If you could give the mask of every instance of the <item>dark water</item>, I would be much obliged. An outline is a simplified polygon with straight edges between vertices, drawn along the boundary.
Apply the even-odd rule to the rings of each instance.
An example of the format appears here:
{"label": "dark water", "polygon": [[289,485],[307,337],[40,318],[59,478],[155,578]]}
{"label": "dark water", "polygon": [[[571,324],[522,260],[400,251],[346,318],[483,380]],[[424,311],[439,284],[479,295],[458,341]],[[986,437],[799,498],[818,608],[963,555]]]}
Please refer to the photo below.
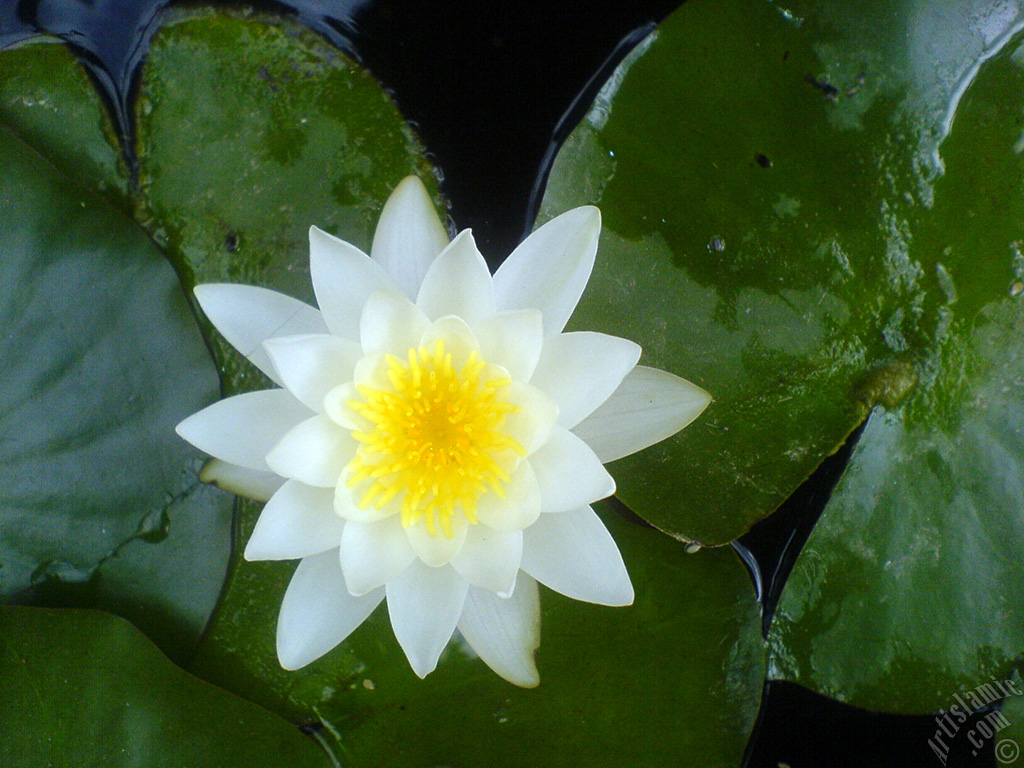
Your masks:
{"label": "dark water", "polygon": [[[536,4],[482,0],[464,3],[411,0],[290,0],[286,3],[264,2],[250,4],[292,15],[362,61],[391,92],[444,172],[443,190],[452,205],[450,213],[459,228],[472,227],[478,243],[492,265],[509,252],[530,228],[557,143],[569,133],[616,62],[679,3],[666,0],[552,1]],[[748,768],[843,766],[909,767],[941,765],[926,744],[936,729],[933,717],[881,715],[843,705],[787,683],[767,684],[760,717],[744,761]],[[126,136],[133,130],[127,105],[157,15],[171,0],[0,0],[0,47],[36,31],[54,32],[73,46],[103,90]],[[733,545],[751,572],[767,628],[786,577],[839,477],[859,432],[771,517]],[[996,766],[991,749],[975,756],[967,744],[953,744],[946,766]]]}

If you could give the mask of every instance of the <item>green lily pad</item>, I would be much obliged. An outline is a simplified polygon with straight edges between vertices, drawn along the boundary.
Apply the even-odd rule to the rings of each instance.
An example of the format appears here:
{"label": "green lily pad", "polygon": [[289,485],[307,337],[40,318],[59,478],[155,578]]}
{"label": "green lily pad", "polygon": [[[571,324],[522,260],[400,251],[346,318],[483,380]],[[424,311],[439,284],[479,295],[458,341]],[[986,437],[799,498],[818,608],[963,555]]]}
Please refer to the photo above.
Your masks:
{"label": "green lily pad", "polygon": [[970,75],[949,133],[940,147],[946,173],[934,183],[934,200],[913,247],[941,252],[948,302],[942,309],[936,354],[929,358],[915,389],[900,408],[873,414],[848,467],[790,575],[772,627],[773,676],[787,678],[847,702],[882,711],[927,712],[947,705],[951,695],[1005,672],[1024,649],[1024,349],[1024,283],[1020,282],[1024,259],[1024,162],[1020,155],[1020,115],[1024,105],[1024,48],[1017,37]]}
{"label": "green lily pad", "polygon": [[100,96],[84,68],[58,38],[39,35],[0,52],[0,123],[6,126],[68,176],[96,192],[124,211],[130,211],[127,176],[113,124]]}
{"label": "green lily pad", "polygon": [[[555,766],[626,764],[644,766],[676,765],[737,766],[758,708],[765,667],[758,612],[745,572],[731,551],[708,551],[689,556],[684,545],[627,520],[604,503],[601,512],[624,556],[637,592],[634,606],[614,609],[581,603],[542,589],[542,640],[537,659],[542,681],[537,689],[522,690],[500,679],[456,640],[442,656],[437,670],[422,681],[414,675],[395,639],[383,606],[341,646],[299,672],[284,672],[275,657],[276,612],[295,564],[237,561],[223,603],[194,663],[196,673],[294,721],[323,725],[344,766],[475,766],[499,760],[510,765]],[[256,505],[248,505],[242,536],[247,538],[255,521]]]}
{"label": "green lily pad", "polygon": [[773,676],[794,681],[851,704],[882,711],[929,712],[946,705],[951,695],[1003,672],[1024,650],[1024,569],[1020,554],[1024,546],[1024,344],[1024,310],[1015,299],[978,314],[968,350],[970,360],[985,369],[973,371],[957,422],[948,425],[914,417],[910,409],[873,415],[845,473],[791,573],[772,626]]}
{"label": "green lily pad", "polygon": [[[255,15],[202,11],[171,15],[155,37],[144,67],[136,111],[139,130],[140,183],[144,193],[144,224],[176,263],[187,285],[204,282],[234,282],[261,285],[313,302],[308,265],[308,230],[312,224],[368,250],[379,213],[391,190],[404,176],[415,173],[430,181],[434,175],[421,146],[390,98],[368,73],[319,37],[288,21]],[[213,333],[210,337],[228,388],[233,391],[263,387],[263,380]]]}
{"label": "green lily pad", "polygon": [[33,768],[44,765],[103,766],[107,768],[217,768],[230,765],[276,768],[287,765],[328,766],[328,759],[320,747],[292,726],[260,708],[192,677],[174,666],[139,631],[121,619],[101,612],[2,607],[0,611],[0,676],[4,681],[5,706],[0,709],[0,762],[7,768]]}
{"label": "green lily pad", "polygon": [[0,522],[0,596],[5,601],[102,607],[132,619],[177,658],[187,656],[207,621],[223,582],[230,545],[230,496],[198,483],[199,454],[174,435],[174,424],[217,397],[217,377],[173,272],[142,232],[128,219],[64,177],[6,129],[0,128],[0,154],[6,161],[0,180],[0,235],[4,244],[0,270],[0,307],[4,330],[0,346]]}
{"label": "green lily pad", "polygon": [[[1007,175],[987,178],[989,164],[1006,161],[1004,140],[987,129],[985,115],[955,112],[964,81],[1012,34],[1015,15],[994,13],[996,3],[930,4],[926,12],[908,1],[850,5],[812,0],[790,3],[694,0],[683,5],[616,72],[554,162],[541,218],[585,202],[599,204],[606,220],[594,276],[572,323],[631,337],[644,346],[644,362],[692,379],[716,398],[702,418],[677,436],[612,466],[623,501],[649,522],[674,535],[708,544],[726,543],[777,507],[878,403],[895,406],[916,383],[928,382],[941,364],[949,304],[957,298],[957,315],[968,316],[994,295],[1004,295],[1014,275],[1020,206],[1005,199]],[[943,142],[953,115],[976,128],[975,165],[950,165]],[[1019,112],[1020,89],[1014,80],[992,86]],[[970,282],[952,270],[970,258]],[[949,46],[931,43],[941,33],[952,41]]]}

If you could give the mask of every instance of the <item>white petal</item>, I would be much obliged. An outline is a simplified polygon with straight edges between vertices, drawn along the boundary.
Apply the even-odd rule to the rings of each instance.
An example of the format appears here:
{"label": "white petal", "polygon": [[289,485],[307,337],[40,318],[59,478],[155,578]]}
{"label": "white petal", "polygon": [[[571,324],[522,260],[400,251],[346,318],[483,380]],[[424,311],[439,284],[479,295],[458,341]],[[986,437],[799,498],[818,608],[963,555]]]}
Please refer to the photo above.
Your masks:
{"label": "white petal", "polygon": [[559,405],[559,424],[570,429],[592,412],[612,394],[640,358],[641,348],[632,341],[596,332],[575,332],[547,338],[539,361],[530,382],[550,396]]}
{"label": "white petal", "polygon": [[505,368],[513,380],[529,381],[539,360],[543,344],[543,318],[538,309],[499,312],[474,325],[472,331],[478,341],[482,358],[488,362]]}
{"label": "white petal", "polygon": [[335,335],[354,340],[359,338],[359,324],[364,304],[370,295],[378,291],[400,292],[399,288],[380,265],[354,246],[314,227],[310,228],[310,266],[313,285],[319,307],[330,330]]}
{"label": "white petal", "polygon": [[318,415],[300,423],[287,433],[267,455],[267,463],[278,474],[316,487],[331,488],[338,484],[343,468],[354,457],[358,444],[351,434],[326,417]]}
{"label": "white petal", "polygon": [[388,356],[384,354],[374,354],[363,357],[357,364],[354,371],[354,383],[356,387],[365,386],[375,389],[388,389],[391,385],[388,374]]}
{"label": "white petal", "polygon": [[545,393],[538,388],[530,385],[514,381],[507,386],[500,389],[501,398],[519,407],[521,411],[507,415],[503,431],[521,444],[529,456],[546,442],[552,429],[557,424],[559,412],[557,404]]}
{"label": "white petal", "polygon": [[432,568],[416,561],[386,586],[388,609],[394,632],[414,671],[421,679],[435,669],[440,654],[451,636],[464,606],[468,583],[450,567]]}
{"label": "white petal", "polygon": [[348,591],[354,595],[362,595],[385,584],[388,580],[396,576],[412,563],[416,557],[397,514],[378,522],[370,523],[347,522],[341,540],[340,558]]}
{"label": "white petal", "polygon": [[357,342],[326,334],[308,334],[267,340],[265,347],[283,385],[311,410],[323,413],[323,398],[332,388],[344,382],[352,380],[355,364],[362,356],[362,350]]}
{"label": "white petal", "polygon": [[538,482],[541,499],[541,509],[546,513],[557,513],[578,509],[615,493],[615,481],[603,466],[598,458],[585,442],[562,427],[554,427],[548,441],[530,459]]}
{"label": "white petal", "polygon": [[522,460],[511,474],[509,483],[504,485],[505,499],[489,490],[477,501],[476,515],[479,521],[490,528],[501,531],[518,531],[533,524],[541,513],[541,497],[539,485],[530,460]]}
{"label": "white petal", "polygon": [[535,524],[524,531],[524,552],[521,566],[523,570],[550,588],[572,598],[602,605],[619,606],[632,604],[634,593],[628,574],[616,544],[595,512],[588,507],[578,510],[541,516]]}
{"label": "white petal", "polygon": [[246,393],[217,402],[180,422],[175,429],[181,437],[203,451],[221,460],[248,468],[266,471],[269,467],[266,462],[266,456],[283,435],[309,415],[309,410],[286,390],[277,389]]}
{"label": "white petal", "polygon": [[421,180],[411,175],[399,183],[384,206],[374,236],[371,252],[373,259],[383,267],[407,297],[414,300],[432,261],[448,243],[448,235]]}
{"label": "white petal", "polygon": [[324,396],[323,403],[324,414],[338,425],[348,430],[365,430],[372,429],[372,422],[354,411],[348,404],[352,401],[359,401],[363,399],[359,393],[355,382],[347,382],[332,389]]}
{"label": "white petal", "polygon": [[424,333],[419,342],[419,346],[433,353],[437,341],[441,339],[444,343],[445,352],[452,355],[453,365],[457,371],[463,367],[473,352],[479,352],[479,345],[469,326],[460,318],[456,316],[445,316],[435,321]]}
{"label": "white petal", "polygon": [[684,428],[700,415],[711,401],[711,395],[699,387],[673,374],[653,368],[638,365],[625,378],[617,390],[593,413],[573,428],[573,432],[587,442],[601,460],[606,463],[631,454],[667,438]]}
{"label": "white petal", "polygon": [[262,560],[279,560],[301,558],[339,547],[345,522],[333,512],[333,490],[313,487],[294,481],[288,481],[266,504],[244,551],[244,558],[251,561]]}
{"label": "white petal", "polygon": [[206,461],[199,475],[201,482],[209,483],[232,493],[259,501],[268,501],[286,480],[273,472],[253,469],[233,464],[215,458]]}
{"label": "white petal", "polygon": [[373,484],[374,480],[365,480],[354,487],[348,487],[348,480],[351,472],[345,468],[335,490],[334,507],[336,514],[348,521],[363,523],[373,523],[384,519],[395,514],[395,504],[389,504],[382,508],[378,508],[372,503],[368,503],[365,508],[361,508],[359,503]]}
{"label": "white petal", "polygon": [[410,544],[420,559],[429,566],[436,567],[449,563],[462,547],[466,537],[468,524],[460,513],[452,516],[452,537],[445,536],[438,523],[435,534],[430,534],[425,524],[422,520],[405,529]]}
{"label": "white petal", "polygon": [[540,610],[539,591],[535,580],[524,573],[519,575],[518,582],[511,597],[503,599],[486,590],[470,587],[458,626],[459,630],[481,659],[495,672],[509,682],[524,687],[536,687],[539,683],[539,676],[533,656],[540,644]]}
{"label": "white petal", "polygon": [[576,306],[588,281],[594,264],[601,224],[600,212],[596,207],[586,206],[568,211],[543,225],[518,246],[493,276],[498,309],[503,310],[537,308],[543,313],[545,334],[550,336],[561,332]]}
{"label": "white petal", "polygon": [[502,597],[508,597],[514,590],[523,550],[523,531],[506,532],[494,530],[482,525],[469,526],[464,545],[451,562],[452,567],[472,585],[491,591]]}
{"label": "white petal", "polygon": [[424,279],[416,301],[421,310],[432,320],[448,315],[455,315],[472,324],[495,313],[495,301],[492,277],[486,263],[478,250],[470,230],[463,230],[435,259]]}
{"label": "white petal", "polygon": [[264,341],[278,337],[298,334],[327,333],[327,326],[319,310],[289,296],[267,289],[253,286],[226,284],[204,284],[194,287],[195,295],[203,311],[226,340],[278,384],[282,383],[277,377],[276,371],[262,345]]}
{"label": "white petal", "polygon": [[337,550],[330,550],[301,560],[284,595],[277,627],[277,651],[280,664],[287,670],[296,670],[317,659],[339,644],[369,616],[384,597],[384,590],[380,589],[360,597],[351,596],[345,587]]}
{"label": "white petal", "polygon": [[404,361],[409,349],[417,346],[422,335],[429,326],[429,321],[420,309],[403,295],[393,291],[373,293],[367,300],[360,321],[360,338],[364,354],[368,356],[383,354],[392,354]]}

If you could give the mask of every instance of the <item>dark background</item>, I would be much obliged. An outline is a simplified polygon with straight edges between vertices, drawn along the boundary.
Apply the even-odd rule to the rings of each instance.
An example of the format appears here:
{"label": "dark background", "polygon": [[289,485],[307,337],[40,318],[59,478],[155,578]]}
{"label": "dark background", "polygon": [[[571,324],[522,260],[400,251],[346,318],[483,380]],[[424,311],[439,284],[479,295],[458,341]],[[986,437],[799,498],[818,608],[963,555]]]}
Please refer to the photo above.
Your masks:
{"label": "dark background", "polygon": [[[470,227],[492,267],[530,231],[549,166],[560,141],[570,132],[611,70],[630,48],[681,3],[669,0],[506,2],[424,2],[420,0],[290,0],[284,3],[256,2],[247,4],[295,16],[356,57],[388,88],[444,173],[442,189],[451,204],[450,215],[460,229]],[[816,768],[824,766],[940,766],[926,743],[937,728],[932,717],[883,715],[845,706],[788,683],[767,684],[759,720],[744,760],[748,768]],[[0,46],[37,31],[55,32],[74,47],[106,95],[125,135],[133,131],[127,107],[136,74],[158,13],[170,0],[0,0]],[[786,576],[842,471],[858,433],[774,514],[733,545],[750,571],[767,627]],[[955,742],[946,766],[996,766],[992,752],[972,756],[969,744]]]}

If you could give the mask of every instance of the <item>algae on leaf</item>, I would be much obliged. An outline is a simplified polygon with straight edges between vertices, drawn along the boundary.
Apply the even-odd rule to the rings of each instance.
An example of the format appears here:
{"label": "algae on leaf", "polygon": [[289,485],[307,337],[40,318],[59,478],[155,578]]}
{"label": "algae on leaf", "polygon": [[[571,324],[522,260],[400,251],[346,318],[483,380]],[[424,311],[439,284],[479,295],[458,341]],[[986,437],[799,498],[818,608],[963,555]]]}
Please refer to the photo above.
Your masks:
{"label": "algae on leaf", "polygon": [[[711,545],[727,543],[777,507],[878,403],[894,408],[916,388],[933,392],[931,381],[951,364],[961,341],[949,318],[969,318],[990,300],[1004,296],[1019,266],[1020,198],[1008,172],[1016,161],[1004,136],[988,129],[988,116],[963,110],[972,97],[964,88],[1018,29],[1019,9],[995,14],[995,3],[975,2],[969,14],[940,2],[923,11],[913,1],[852,7],[815,0],[786,4],[730,1],[685,3],[613,77],[555,160],[540,218],[572,205],[596,203],[605,215],[602,257],[573,322],[637,339],[645,349],[642,362],[686,375],[716,398],[703,418],[677,437],[612,465],[623,501],[646,520],[674,536]],[[954,163],[945,137],[966,122],[975,127],[974,163]],[[1016,74],[999,84],[1005,114],[1018,114],[1022,106]],[[955,46],[930,46],[939,33],[957,41]]]}
{"label": "algae on leaf", "polygon": [[[187,286],[210,281],[263,285],[312,303],[308,265],[308,230],[312,224],[368,251],[374,225],[391,190],[405,175],[419,174],[434,191],[437,180],[421,146],[389,96],[368,72],[317,36],[292,23],[255,14],[201,11],[174,13],[154,36],[143,70],[137,103],[139,176],[142,193],[140,219],[177,266]],[[209,337],[229,393],[263,387],[264,381],[212,332]]]}
{"label": "algae on leaf", "polygon": [[116,208],[129,213],[131,207],[128,176],[112,119],[106,110],[101,96],[86,71],[66,45],[54,37],[41,35],[31,37],[12,47],[0,51],[0,122],[70,178],[103,197]]}

